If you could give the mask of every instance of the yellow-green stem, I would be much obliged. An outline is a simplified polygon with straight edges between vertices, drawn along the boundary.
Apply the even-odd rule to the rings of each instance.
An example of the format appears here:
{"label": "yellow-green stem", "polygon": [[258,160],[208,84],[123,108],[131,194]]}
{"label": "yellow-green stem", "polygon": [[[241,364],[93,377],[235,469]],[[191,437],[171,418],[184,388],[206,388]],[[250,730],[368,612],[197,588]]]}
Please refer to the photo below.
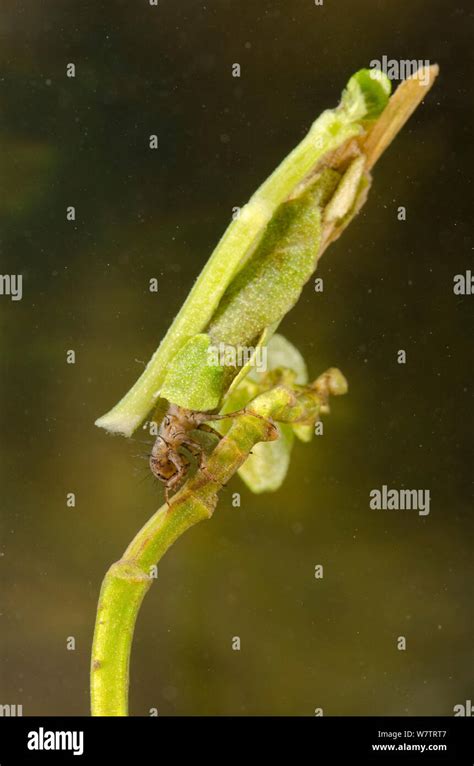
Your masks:
{"label": "yellow-green stem", "polygon": [[217,503],[217,493],[243,463],[256,443],[276,439],[278,431],[271,421],[273,417],[281,422],[314,422],[329,393],[344,393],[330,388],[325,393],[319,388],[277,386],[253,400],[250,410],[234,419],[227,435],[223,437],[207,460],[205,468],[199,470],[174,497],[169,507],[164,506],[154,514],[138,533],[121,558],[108,571],[103,582],[98,607],[91,661],[91,707],[93,716],[127,716],[128,709],[129,661],[136,619],[143,599],[152,582],[151,569],[180,535],[199,521],[210,518]]}

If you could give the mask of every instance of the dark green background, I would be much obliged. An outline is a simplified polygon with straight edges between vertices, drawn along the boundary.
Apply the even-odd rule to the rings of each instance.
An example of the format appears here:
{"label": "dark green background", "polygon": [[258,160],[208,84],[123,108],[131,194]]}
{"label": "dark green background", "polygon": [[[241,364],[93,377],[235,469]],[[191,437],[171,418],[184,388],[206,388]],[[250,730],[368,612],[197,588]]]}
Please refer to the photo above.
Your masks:
{"label": "dark green background", "polygon": [[[160,0],[158,9],[146,2],[3,1],[0,23],[0,126],[2,273],[24,273],[23,301],[0,297],[2,400],[2,529],[1,704],[23,704],[23,714],[87,714],[88,664],[96,601],[103,574],[162,500],[161,487],[146,478],[146,445],[107,435],[92,425],[134,382],[173,318],[230,217],[301,137],[322,109],[335,105],[348,76],[377,58],[428,59],[441,65],[441,76],[426,101],[376,167],[373,187],[365,210],[323,258],[317,275],[324,277],[324,294],[315,294],[310,284],[280,329],[303,351],[313,378],[331,364],[340,366],[350,381],[350,395],[335,402],[322,438],[296,448],[287,482],[277,494],[254,497],[234,478],[211,521],[190,531],[163,560],[139,618],[132,656],[131,713],[145,715],[155,706],[161,714],[314,714],[387,714],[452,715],[454,705],[473,698],[472,563],[472,296],[453,296],[453,276],[472,266],[469,221],[472,206],[469,125],[472,23],[466,8],[449,1],[327,0],[318,8],[312,0]],[[431,490],[431,515],[369,510],[369,491],[383,485]],[[65,222],[66,205],[76,205],[76,224]],[[149,134],[159,134],[159,151],[148,150]],[[148,292],[149,278],[159,277],[159,295]],[[77,365],[66,365],[66,349],[76,349]],[[66,508],[66,492],[76,492],[77,508]],[[76,63],[76,79],[65,78],[66,63]],[[397,349],[407,350],[407,365],[396,364]],[[407,652],[396,651],[398,635],[407,637]],[[407,222],[397,222],[397,206],[407,207]],[[234,491],[242,492],[241,509],[231,508]],[[324,564],[324,580],[314,580],[314,565]],[[230,76],[233,62],[242,64],[241,79]],[[231,638],[241,636],[241,653],[231,651]],[[76,651],[66,651],[67,636],[76,637]]]}

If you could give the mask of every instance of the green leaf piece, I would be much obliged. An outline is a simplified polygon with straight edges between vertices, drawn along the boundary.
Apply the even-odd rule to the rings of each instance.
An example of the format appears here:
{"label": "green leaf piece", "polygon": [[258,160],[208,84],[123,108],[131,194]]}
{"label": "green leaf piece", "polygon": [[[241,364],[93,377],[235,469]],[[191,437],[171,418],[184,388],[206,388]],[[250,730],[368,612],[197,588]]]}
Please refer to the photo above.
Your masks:
{"label": "green leaf piece", "polygon": [[198,334],[188,341],[176,355],[169,366],[160,394],[164,398],[173,403],[187,409],[202,411],[213,410],[218,406],[222,395],[222,387],[224,370],[220,364],[215,362],[211,353],[209,336],[205,334]]}
{"label": "green leaf piece", "polygon": [[[306,364],[302,355],[298,349],[285,337],[279,333],[275,333],[268,342],[267,349],[267,370],[270,371],[280,368],[286,368],[292,370],[295,374],[295,382],[300,385],[305,385],[308,380],[308,374]],[[262,373],[260,373],[254,368],[249,375],[250,379],[258,381],[262,377]]]}
{"label": "green leaf piece", "polygon": [[256,494],[275,491],[279,489],[285,479],[289,466],[294,437],[292,427],[281,423],[278,427],[280,437],[275,441],[258,443],[253,447],[252,452],[237,473],[251,491]]}

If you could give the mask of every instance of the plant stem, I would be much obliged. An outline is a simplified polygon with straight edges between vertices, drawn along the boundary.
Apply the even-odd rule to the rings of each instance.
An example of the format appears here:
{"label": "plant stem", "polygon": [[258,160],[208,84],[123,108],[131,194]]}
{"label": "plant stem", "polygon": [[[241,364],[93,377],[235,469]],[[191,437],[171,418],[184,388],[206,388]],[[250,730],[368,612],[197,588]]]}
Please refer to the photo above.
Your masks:
{"label": "plant stem", "polygon": [[128,709],[129,661],[136,619],[143,599],[152,582],[150,568],[157,563],[172,544],[188,529],[198,522],[211,517],[217,503],[217,494],[247,458],[253,446],[259,442],[278,438],[278,431],[271,419],[281,422],[313,422],[318,418],[321,407],[326,404],[329,393],[344,393],[343,389],[331,388],[331,380],[338,380],[338,386],[342,377],[338,370],[320,377],[313,387],[293,387],[277,386],[255,398],[245,413],[234,418],[229,432],[219,442],[203,467],[184,486],[173,498],[169,507],[165,506],[158,510],[136,535],[121,559],[111,566],[104,579],[100,594],[92,652],[91,671],[91,707],[93,716],[127,716]]}

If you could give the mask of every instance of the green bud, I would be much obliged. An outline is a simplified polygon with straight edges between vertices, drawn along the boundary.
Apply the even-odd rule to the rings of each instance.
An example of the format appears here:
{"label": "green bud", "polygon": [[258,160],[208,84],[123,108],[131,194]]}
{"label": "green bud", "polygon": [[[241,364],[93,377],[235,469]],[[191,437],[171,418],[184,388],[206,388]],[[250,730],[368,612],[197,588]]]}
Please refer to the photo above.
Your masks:
{"label": "green bud", "polygon": [[343,93],[340,106],[341,110],[351,122],[356,121],[374,120],[380,115],[387,105],[391,90],[391,84],[389,79],[382,71],[375,69],[361,69],[351,77]]}

